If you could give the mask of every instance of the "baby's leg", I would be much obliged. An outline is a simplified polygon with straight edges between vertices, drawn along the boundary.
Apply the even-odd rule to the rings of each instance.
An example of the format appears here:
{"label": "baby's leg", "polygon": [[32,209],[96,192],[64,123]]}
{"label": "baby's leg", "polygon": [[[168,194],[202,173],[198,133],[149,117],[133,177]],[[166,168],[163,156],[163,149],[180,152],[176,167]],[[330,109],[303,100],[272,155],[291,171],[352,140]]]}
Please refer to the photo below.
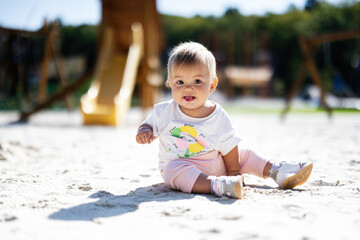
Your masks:
{"label": "baby's leg", "polygon": [[191,163],[185,160],[178,159],[180,160],[174,160],[168,163],[164,169],[162,175],[164,179],[166,185],[174,189],[181,190],[181,191],[190,193],[191,192],[196,193],[211,194],[211,181],[208,175],[202,172]]}
{"label": "baby's leg", "polygon": [[[243,195],[242,184],[243,180],[242,177],[232,177],[228,176],[222,177],[216,177],[213,175],[225,175],[226,173],[225,167],[223,170],[219,169],[214,169],[216,162],[211,161],[214,159],[201,160],[202,164],[194,164],[194,159],[191,160],[187,159],[178,159],[169,162],[163,170],[162,174],[165,184],[171,188],[190,193],[214,194],[217,196],[226,196],[236,198],[241,198]],[[208,168],[203,167],[209,165],[213,171],[207,172]],[[222,158],[218,159],[222,161]]]}
{"label": "baby's leg", "polygon": [[280,188],[285,189],[291,189],[306,182],[310,176],[313,166],[312,162],[289,163],[285,162],[277,163],[273,163],[255,153],[255,152],[249,149],[239,149],[240,163],[240,173],[243,174],[245,173],[254,175],[265,178],[269,177],[273,178]]}
{"label": "baby's leg", "polygon": [[182,192],[186,192],[190,193],[192,191],[193,187],[199,176],[202,172],[198,169],[190,162],[182,159],[177,159],[179,160],[174,160],[169,162],[165,167],[162,172],[162,176],[166,185],[171,188],[182,191]]}
{"label": "baby's leg", "polygon": [[244,193],[243,186],[243,176],[222,176],[218,177],[214,176],[208,176],[207,174],[201,173],[195,183],[192,190],[193,193],[203,193],[207,194],[211,193],[219,197],[225,196],[233,198],[241,199]]}
{"label": "baby's leg", "polygon": [[210,194],[211,192],[211,180],[210,180],[208,175],[204,173],[201,173],[197,179],[192,189],[192,192],[195,193]]}
{"label": "baby's leg", "polygon": [[269,177],[269,170],[271,169],[272,163],[268,160],[264,158],[250,149],[240,149],[239,147],[240,167],[240,173],[243,174],[248,174],[255,175],[259,177],[265,178]]}
{"label": "baby's leg", "polygon": [[[210,180],[206,180],[208,176],[221,176],[226,175],[226,169],[221,154],[217,151],[211,151],[211,152],[194,157],[190,159],[178,159],[170,161],[165,167],[163,171],[162,175],[166,184],[170,187],[185,192],[210,193]],[[194,187],[197,179],[199,183]]]}

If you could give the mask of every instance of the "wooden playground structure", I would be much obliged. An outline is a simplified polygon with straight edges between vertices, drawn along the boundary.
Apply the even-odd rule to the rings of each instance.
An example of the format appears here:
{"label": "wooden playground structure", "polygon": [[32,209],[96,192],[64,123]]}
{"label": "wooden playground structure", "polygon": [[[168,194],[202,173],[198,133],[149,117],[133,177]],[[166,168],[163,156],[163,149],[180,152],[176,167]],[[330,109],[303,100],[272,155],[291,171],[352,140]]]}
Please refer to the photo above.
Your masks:
{"label": "wooden playground structure", "polygon": [[271,79],[273,74],[273,69],[269,66],[249,67],[229,66],[225,68],[225,75],[229,82],[230,95],[233,95],[233,90],[235,86],[245,88],[246,91],[251,87],[267,87]]}
{"label": "wooden playground structure", "polygon": [[[159,87],[164,83],[160,73],[160,54],[162,43],[162,36],[159,16],[156,7],[156,0],[136,0],[128,1],[102,0],[102,18],[98,32],[99,45],[95,69],[89,71],[73,83],[68,83],[57,46],[56,41],[59,35],[59,28],[56,22],[50,24],[44,23],[44,27],[35,32],[1,28],[0,30],[18,34],[25,34],[30,36],[39,35],[45,38],[45,53],[42,61],[41,72],[38,89],[37,103],[31,109],[20,114],[19,121],[27,121],[30,116],[50,106],[56,101],[64,100],[67,105],[67,96],[85,83],[94,75],[94,79],[89,90],[81,99],[81,110],[85,124],[94,124],[117,125],[122,124],[130,106],[135,86],[139,87],[142,108],[146,109],[152,106],[158,93]],[[47,98],[48,68],[52,57],[56,66],[58,78],[61,85],[61,90]]]}
{"label": "wooden playground structure", "polygon": [[[231,39],[228,47],[229,59],[229,63],[224,69],[224,73],[228,83],[227,91],[230,98],[234,97],[234,87],[241,87],[246,95],[250,93],[251,88],[261,89],[261,95],[266,95],[266,93],[273,75],[273,70],[270,62],[271,62],[268,48],[269,42],[268,36],[265,32],[261,32],[258,37],[251,37],[249,32],[245,32],[242,37],[244,39],[243,48],[243,64],[240,66],[234,64],[234,51],[235,47],[234,40],[234,33],[230,32]],[[256,60],[254,61],[254,65],[251,65],[251,55],[258,55]],[[258,46],[251,47],[254,43],[258,43]]]}
{"label": "wooden playground structure", "polygon": [[[54,101],[51,101],[52,97],[47,100],[47,93],[46,91],[48,82],[49,72],[49,68],[50,60],[53,59],[56,67],[56,73],[62,87],[65,88],[68,83],[68,79],[64,73],[64,67],[62,63],[61,58],[56,41],[59,35],[59,23],[56,21],[49,23],[46,21],[44,21],[43,27],[37,31],[28,31],[24,30],[12,29],[0,27],[0,32],[8,34],[19,35],[24,36],[28,38],[37,37],[45,39],[45,47],[44,56],[42,61],[41,72],[38,89],[37,102],[42,103],[34,107],[31,111],[27,112],[22,112],[20,117],[20,121],[26,120],[30,115],[42,109],[51,105]],[[63,94],[55,100],[64,99],[64,100],[68,108],[69,104],[66,94]]]}
{"label": "wooden playground structure", "polygon": [[131,103],[131,99],[138,71],[140,61],[143,55],[143,29],[140,23],[136,22],[132,24],[133,37],[133,41],[129,49],[128,54],[117,54],[114,48],[114,32],[112,28],[106,28],[104,33],[102,46],[95,71],[94,79],[88,91],[81,99],[81,110],[85,124],[95,124],[116,125],[121,123]]}
{"label": "wooden playground structure", "polygon": [[151,107],[154,103],[154,99],[157,94],[157,90],[163,81],[160,75],[160,59],[159,61],[161,39],[159,17],[156,8],[156,0],[119,1],[111,0],[102,0],[102,20],[100,26],[100,51],[95,71],[95,78],[87,94],[84,95],[81,100],[81,109],[84,119],[84,124],[98,124],[117,125],[122,123],[131,104],[131,100],[136,82],[139,86],[143,109]]}
{"label": "wooden playground structure", "polygon": [[332,110],[327,103],[325,97],[326,93],[322,83],[322,80],[313,57],[313,53],[316,47],[324,43],[329,43],[338,41],[342,41],[356,38],[360,38],[360,29],[354,29],[356,30],[340,31],[342,32],[324,34],[312,37],[299,36],[299,42],[302,52],[304,56],[304,60],[299,70],[293,86],[287,97],[286,102],[286,106],[282,114],[283,118],[287,114],[291,107],[291,103],[293,99],[300,90],[304,82],[307,72],[309,73],[313,82],[318,88],[320,92],[320,100],[327,113],[330,118],[332,115]]}
{"label": "wooden playground structure", "polygon": [[[160,55],[163,45],[163,40],[159,14],[156,9],[156,0],[134,0],[130,1],[102,0],[102,18],[99,26],[98,37],[98,51],[95,68],[90,70],[81,77],[72,83],[68,81],[57,44],[57,40],[60,35],[58,22],[44,22],[44,26],[37,31],[28,31],[12,29],[0,28],[0,32],[30,36],[39,36],[45,38],[45,46],[37,94],[37,102],[30,110],[22,111],[19,120],[24,121],[37,112],[49,107],[57,101],[62,100],[69,106],[67,96],[94,77],[88,92],[82,96],[80,109],[84,120],[84,124],[94,124],[117,125],[123,123],[130,106],[135,86],[139,92],[142,108],[147,109],[153,105],[163,80],[160,73]],[[305,80],[306,74],[310,75],[312,81],[320,89],[320,100],[328,115],[332,116],[332,111],[326,101],[323,84],[313,56],[316,47],[322,44],[351,39],[360,38],[360,28],[336,33],[330,33],[312,37],[299,36],[299,43],[304,59],[298,72],[292,88],[287,97],[283,117],[290,110],[292,101],[301,88]],[[249,34],[245,34],[243,50],[244,60],[241,66],[235,66],[234,55],[234,40],[227,46],[230,60],[225,68],[224,74],[228,81],[228,89],[229,95],[233,94],[234,88],[238,86],[247,89],[252,87],[267,88],[272,77],[273,70],[268,62],[257,62],[255,66],[250,66],[250,44],[251,40]],[[47,92],[49,77],[49,65],[52,58],[55,62],[57,77],[62,89],[49,97]],[[266,36],[259,38],[258,50],[267,51]]]}

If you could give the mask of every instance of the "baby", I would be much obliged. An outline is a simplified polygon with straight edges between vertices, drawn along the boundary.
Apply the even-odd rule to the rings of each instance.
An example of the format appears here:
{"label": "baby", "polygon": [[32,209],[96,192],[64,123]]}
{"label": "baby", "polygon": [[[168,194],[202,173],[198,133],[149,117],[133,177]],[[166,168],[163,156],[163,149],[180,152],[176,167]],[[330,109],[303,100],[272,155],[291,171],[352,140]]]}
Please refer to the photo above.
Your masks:
{"label": "baby", "polygon": [[243,179],[241,174],[250,174],[264,178],[271,177],[283,189],[291,189],[306,182],[311,174],[313,164],[309,162],[293,163],[282,162],[274,163],[261,157],[252,150],[239,147],[240,139],[236,134],[228,115],[218,103],[208,100],[209,96],[214,92],[218,84],[218,79],[216,73],[216,63],[213,54],[202,45],[194,42],[187,42],[179,45],[172,50],[168,62],[168,75],[167,84],[171,89],[173,99],[155,105],[152,114],[139,126],[136,141],[140,144],[149,144],[159,137],[159,168],[165,183],[168,187],[186,192],[209,194],[213,194],[219,197],[224,196],[241,199],[243,195]]}

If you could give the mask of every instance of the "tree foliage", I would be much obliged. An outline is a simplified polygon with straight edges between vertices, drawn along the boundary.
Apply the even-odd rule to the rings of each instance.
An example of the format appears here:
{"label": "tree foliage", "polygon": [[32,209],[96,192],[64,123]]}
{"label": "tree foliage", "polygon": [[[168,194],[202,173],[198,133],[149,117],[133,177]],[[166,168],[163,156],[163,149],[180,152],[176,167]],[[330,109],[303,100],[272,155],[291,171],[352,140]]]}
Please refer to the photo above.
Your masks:
{"label": "tree foliage", "polygon": [[62,53],[65,57],[69,56],[80,55],[86,57],[88,67],[92,67],[94,64],[96,54],[97,30],[97,26],[85,25],[78,26],[63,26],[61,32],[61,49]]}
{"label": "tree foliage", "polygon": [[[266,47],[272,57],[272,64],[275,70],[275,78],[287,89],[291,86],[303,58],[297,38],[301,35],[310,37],[326,33],[331,33],[360,28],[360,3],[355,1],[334,5],[323,2],[317,2],[308,10],[300,10],[292,5],[285,14],[267,14],[263,16],[244,16],[235,9],[231,8],[227,10],[223,16],[218,18],[196,16],[191,18],[163,15],[163,21],[167,47],[172,47],[180,42],[191,40],[201,42],[220,56],[220,64],[257,65],[256,53]],[[347,41],[332,43],[328,47],[320,46],[314,53],[318,65],[325,78],[332,75],[327,73],[329,67],[339,70],[345,79],[349,76],[351,71],[360,71],[355,69],[350,69],[351,58],[360,58],[359,38]],[[264,32],[267,37],[265,46],[261,43]],[[247,50],[250,52],[250,63],[245,58]],[[356,86],[358,93],[360,95],[360,86]],[[245,44],[250,37],[250,44]],[[325,79],[326,82],[332,79]]]}
{"label": "tree foliage", "polygon": [[[294,6],[290,6],[285,14],[273,14],[269,13],[262,16],[244,16],[235,8],[230,8],[220,17],[208,16],[204,17],[199,15],[189,18],[166,15],[162,15],[162,23],[165,43],[164,56],[168,53],[173,46],[185,41],[197,41],[202,43],[215,53],[220,71],[222,67],[230,64],[241,65],[258,65],[257,56],[260,50],[270,51],[271,63],[275,71],[274,79],[279,82],[283,90],[287,91],[292,84],[303,58],[298,41],[299,35],[311,36],[360,28],[360,3],[356,1],[345,2],[339,5],[334,5],[320,1],[310,1],[306,10],[299,10]],[[339,70],[345,79],[354,76],[354,67],[350,67],[350,62],[360,57],[360,40],[353,40],[333,43],[325,46],[321,46],[314,51],[315,58],[323,76],[332,78],[329,68]],[[82,54],[87,57],[89,67],[94,65],[96,56],[97,26],[83,25],[79,26],[62,26],[61,50],[65,56]],[[163,66],[166,66],[166,57],[163,57]],[[332,79],[325,79],[326,82]],[[358,91],[360,95],[360,85]]]}

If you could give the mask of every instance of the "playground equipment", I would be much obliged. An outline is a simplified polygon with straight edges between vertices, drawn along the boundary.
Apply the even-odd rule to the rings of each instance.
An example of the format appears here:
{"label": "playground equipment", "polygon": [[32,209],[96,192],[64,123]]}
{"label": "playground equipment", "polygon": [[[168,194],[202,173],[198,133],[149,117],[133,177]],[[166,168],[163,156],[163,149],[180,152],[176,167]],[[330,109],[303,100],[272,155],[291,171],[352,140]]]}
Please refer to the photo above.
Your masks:
{"label": "playground equipment", "polygon": [[[46,92],[48,81],[49,75],[48,71],[51,58],[53,59],[56,67],[56,72],[61,86],[65,88],[68,82],[67,76],[64,73],[64,68],[60,54],[57,45],[56,41],[59,35],[59,25],[58,21],[50,22],[44,21],[43,27],[37,31],[31,31],[16,29],[12,29],[0,27],[0,32],[7,34],[18,36],[29,39],[34,38],[45,38],[45,47],[44,56],[42,60],[41,74],[38,88],[37,105],[31,110],[22,112],[20,117],[20,121],[26,121],[30,115],[50,105],[47,101],[47,92]],[[65,100],[66,106],[70,106],[69,105],[66,93],[60,96],[61,99]],[[24,63],[19,62],[17,68],[18,69],[25,69]],[[19,49],[23,49],[25,46],[18,46]],[[18,76],[19,78],[22,76]],[[24,75],[25,73],[21,74]]]}
{"label": "playground equipment", "polygon": [[[102,0],[102,19],[99,28],[99,47],[97,63],[95,70],[89,70],[83,76],[71,83],[68,83],[56,44],[56,40],[59,35],[58,24],[44,24],[43,28],[35,32],[1,28],[0,31],[24,35],[45,37],[46,42],[39,83],[37,101],[31,109],[22,112],[19,121],[27,121],[31,115],[48,107],[57,101],[63,100],[67,103],[66,97],[87,82],[89,78],[95,74],[95,78],[88,92],[81,98],[81,111],[84,117],[84,124],[100,124],[117,125],[122,123],[130,106],[134,88],[137,87],[140,94],[142,109],[145,110],[153,105],[161,85],[164,83],[160,73],[160,62],[159,58],[162,44],[159,16],[156,7],[156,0],[134,0],[130,1]],[[52,57],[54,60],[61,86],[59,91],[48,97],[46,92],[47,88],[49,62]]]}
{"label": "playground equipment", "polygon": [[132,96],[136,83],[139,88],[141,98],[142,108],[145,109],[153,105],[159,88],[163,82],[160,76],[160,62],[159,58],[161,41],[159,20],[155,0],[134,0],[130,1],[102,0],[102,21],[100,25],[100,38],[101,42],[98,60],[95,71],[95,79],[88,91],[81,99],[81,110],[83,114],[84,124],[93,124],[120,125],[124,120],[131,103]]}
{"label": "playground equipment", "polygon": [[249,67],[229,66],[225,68],[225,75],[228,80],[229,80],[229,84],[231,85],[231,89],[235,86],[243,87],[247,88],[252,87],[266,87],[269,83],[273,74],[273,70],[269,66],[251,67]]}
{"label": "playground equipment", "polygon": [[[252,87],[254,87],[262,90],[261,95],[267,95],[267,89],[273,75],[273,70],[270,64],[270,55],[268,51],[268,35],[264,32],[260,33],[259,37],[252,41],[251,37],[249,32],[245,32],[242,37],[244,42],[243,47],[243,66],[238,66],[233,63],[235,58],[234,53],[235,46],[234,39],[234,33],[230,31],[230,44],[228,45],[229,59],[228,66],[224,67],[224,72],[225,76],[228,81],[228,92],[230,97],[233,97],[234,93],[234,87],[242,87],[246,95]],[[255,66],[251,66],[251,57],[252,53],[256,57],[254,57]],[[255,45],[255,53],[253,53],[249,50],[252,49],[251,44]]]}
{"label": "playground equipment", "polygon": [[109,27],[105,29],[103,43],[100,53],[99,60],[95,72],[95,79],[92,83],[87,93],[81,99],[81,110],[84,120],[84,124],[97,124],[116,125],[122,123],[131,103],[131,99],[134,88],[140,61],[143,54],[143,34],[142,25],[136,22],[132,24],[133,42],[130,47],[127,55],[116,52],[114,41],[114,30]]}
{"label": "playground equipment", "polygon": [[332,115],[332,110],[327,103],[325,99],[325,92],[320,75],[313,58],[313,54],[315,47],[321,44],[357,38],[360,36],[360,29],[354,29],[356,30],[351,30],[334,33],[323,34],[318,36],[311,37],[299,36],[299,42],[302,52],[304,56],[304,61],[299,69],[295,82],[286,100],[286,106],[282,113],[282,117],[284,117],[290,109],[292,100],[301,88],[304,82],[307,71],[310,73],[311,78],[315,85],[319,88],[320,92],[320,100],[327,113],[330,118]]}

